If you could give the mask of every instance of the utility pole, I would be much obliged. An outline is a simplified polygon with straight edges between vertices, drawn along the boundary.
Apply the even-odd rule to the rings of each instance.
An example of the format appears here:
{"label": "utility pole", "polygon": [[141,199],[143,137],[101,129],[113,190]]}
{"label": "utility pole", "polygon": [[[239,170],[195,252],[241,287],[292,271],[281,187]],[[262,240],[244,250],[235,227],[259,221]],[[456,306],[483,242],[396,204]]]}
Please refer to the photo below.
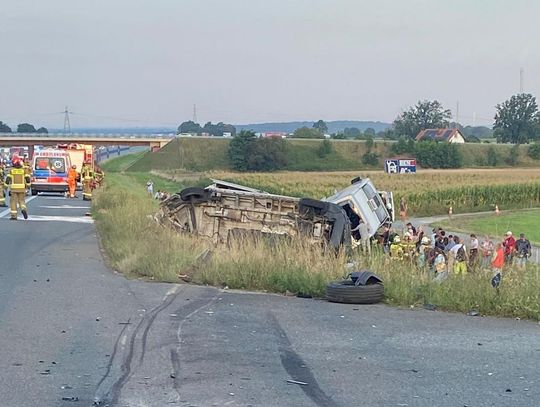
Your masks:
{"label": "utility pole", "polygon": [[520,94],[524,93],[524,67],[520,68]]}
{"label": "utility pole", "polygon": [[64,134],[70,134],[71,132],[70,122],[69,115],[69,111],[67,106],[65,107],[64,116]]}
{"label": "utility pole", "polygon": [[195,123],[197,123],[197,117],[196,104],[194,104],[193,107],[193,117],[192,121]]}

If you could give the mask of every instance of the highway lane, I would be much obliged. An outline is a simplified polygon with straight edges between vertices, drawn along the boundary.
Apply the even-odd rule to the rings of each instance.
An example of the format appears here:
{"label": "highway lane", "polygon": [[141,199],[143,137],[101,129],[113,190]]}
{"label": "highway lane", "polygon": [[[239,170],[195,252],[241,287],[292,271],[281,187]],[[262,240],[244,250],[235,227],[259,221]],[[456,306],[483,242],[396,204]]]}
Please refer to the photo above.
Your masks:
{"label": "highway lane", "polygon": [[[398,406],[531,406],[540,404],[540,324],[510,319],[483,318],[423,310],[397,309],[382,305],[360,306],[333,304],[322,301],[184,285],[152,283],[126,279],[105,267],[85,201],[41,195],[29,202],[30,220],[11,222],[5,216],[0,219],[1,258],[0,285],[0,406],[130,406]],[[307,384],[288,384],[291,379]]]}

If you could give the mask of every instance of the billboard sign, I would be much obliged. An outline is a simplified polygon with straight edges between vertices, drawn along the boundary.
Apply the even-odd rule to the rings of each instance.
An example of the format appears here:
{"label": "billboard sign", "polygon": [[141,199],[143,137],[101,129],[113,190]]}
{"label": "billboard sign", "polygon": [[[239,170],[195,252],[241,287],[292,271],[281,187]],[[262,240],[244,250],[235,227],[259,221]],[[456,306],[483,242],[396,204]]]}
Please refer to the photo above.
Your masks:
{"label": "billboard sign", "polygon": [[416,159],[386,159],[385,162],[385,172],[389,174],[416,173]]}

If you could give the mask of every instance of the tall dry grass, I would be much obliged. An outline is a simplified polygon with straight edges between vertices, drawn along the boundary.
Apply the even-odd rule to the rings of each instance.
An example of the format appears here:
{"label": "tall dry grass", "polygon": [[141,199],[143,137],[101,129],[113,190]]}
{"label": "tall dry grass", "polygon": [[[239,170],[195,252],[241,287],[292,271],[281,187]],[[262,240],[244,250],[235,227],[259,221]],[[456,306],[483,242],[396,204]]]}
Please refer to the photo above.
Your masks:
{"label": "tall dry grass", "polygon": [[[356,253],[350,259],[343,253],[331,253],[301,242],[238,241],[230,246],[215,246],[209,241],[189,235],[182,235],[158,225],[153,218],[156,209],[155,202],[144,194],[136,193],[128,177],[118,174],[111,174],[107,186],[96,192],[93,204],[93,212],[102,244],[105,249],[111,267],[131,277],[142,276],[156,281],[179,282],[179,276],[188,277],[195,283],[250,290],[262,290],[280,293],[291,292],[323,297],[326,285],[329,281],[341,278],[347,273],[346,262],[354,260],[358,267],[372,270],[384,279],[386,303],[403,306],[420,306],[426,303],[434,304],[441,309],[464,312],[474,308],[483,314],[540,319],[540,274],[538,268],[532,267],[525,272],[508,269],[498,292],[490,286],[490,272],[480,272],[462,277],[451,276],[442,283],[436,283],[428,273],[407,262],[393,261],[382,254],[375,253],[368,258]],[[210,256],[199,256],[209,250]]]}

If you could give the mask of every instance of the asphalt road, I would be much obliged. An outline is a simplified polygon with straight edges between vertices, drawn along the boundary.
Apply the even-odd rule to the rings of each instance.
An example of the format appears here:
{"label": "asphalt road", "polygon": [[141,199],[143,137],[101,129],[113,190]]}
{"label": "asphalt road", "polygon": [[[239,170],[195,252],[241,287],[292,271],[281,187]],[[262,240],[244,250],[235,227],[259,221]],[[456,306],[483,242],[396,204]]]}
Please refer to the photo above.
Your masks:
{"label": "asphalt road", "polygon": [[[88,204],[53,196],[39,196],[29,202],[30,220],[13,222],[0,212],[1,269],[0,274],[0,406],[107,406],[415,406],[540,406],[540,325],[534,322],[476,317],[414,309],[397,309],[382,305],[354,306],[284,296],[236,292],[208,287],[152,283],[126,279],[104,266],[91,219],[85,216]],[[307,384],[287,384],[291,379]]]}

